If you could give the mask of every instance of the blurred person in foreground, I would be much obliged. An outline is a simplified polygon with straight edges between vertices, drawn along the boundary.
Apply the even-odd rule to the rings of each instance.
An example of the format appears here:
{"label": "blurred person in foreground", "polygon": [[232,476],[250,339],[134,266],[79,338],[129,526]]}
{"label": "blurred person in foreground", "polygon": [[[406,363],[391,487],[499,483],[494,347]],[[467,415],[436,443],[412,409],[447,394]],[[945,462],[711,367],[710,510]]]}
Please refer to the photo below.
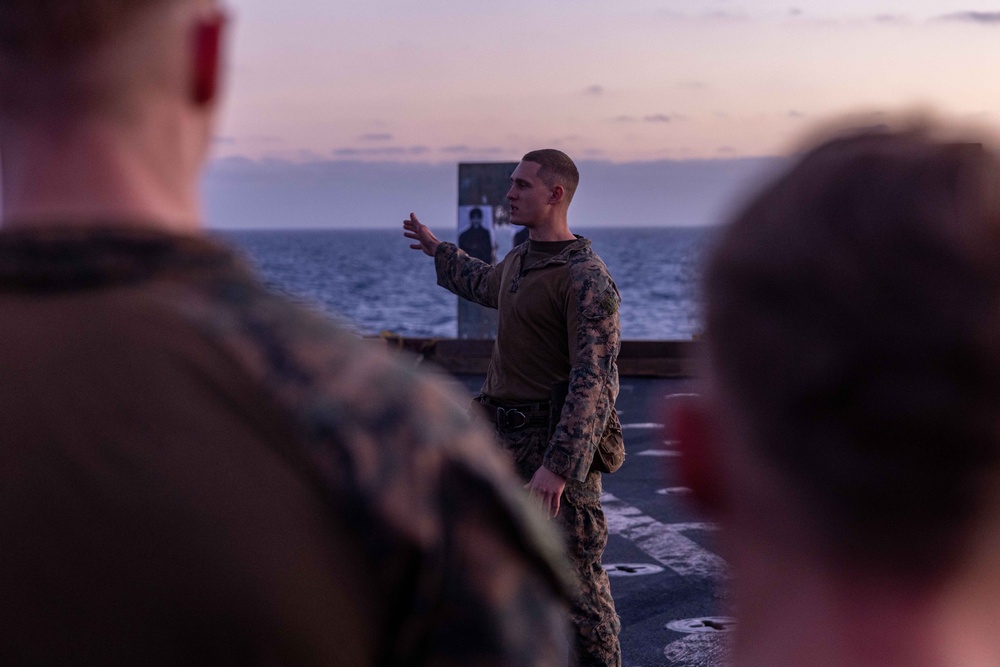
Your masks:
{"label": "blurred person in foreground", "polygon": [[807,152],[790,171],[760,193],[723,233],[709,261],[705,278],[707,365],[702,397],[675,400],[670,420],[683,449],[682,468],[697,501],[721,526],[721,546],[733,569],[732,595],[739,621],[733,655],[738,667],[791,665],[868,667],[1000,665],[1000,293],[1000,160],[977,142],[947,140],[927,128],[901,131],[878,129],[842,134]]}
{"label": "blurred person in foreground", "polygon": [[[625,455],[615,403],[618,391],[617,356],[620,344],[619,292],[604,263],[593,250],[589,240],[570,233],[567,210],[579,183],[578,169],[567,155],[551,148],[526,153],[511,175],[508,194],[511,223],[529,228],[529,242],[514,248],[496,267],[476,259],[453,244],[439,241],[413,214],[403,223],[405,236],[417,242],[410,246],[434,258],[438,284],[466,299],[498,311],[498,328],[490,364],[475,410],[494,423],[495,433],[532,494],[561,525],[578,588],[570,610],[576,632],[574,665],[616,667],[620,664],[619,623],[602,557],[609,533],[600,500],[603,474],[615,470]],[[607,467],[604,454],[615,460]]]}
{"label": "blurred person in foreground", "polygon": [[559,546],[540,514],[525,506],[513,474],[437,380],[410,372],[340,327],[266,289],[230,250],[203,235],[196,187],[214,129],[224,16],[212,0],[3,0],[0,7],[0,150],[3,162],[3,211],[0,256],[0,664],[240,665],[564,665],[568,650],[559,591]]}

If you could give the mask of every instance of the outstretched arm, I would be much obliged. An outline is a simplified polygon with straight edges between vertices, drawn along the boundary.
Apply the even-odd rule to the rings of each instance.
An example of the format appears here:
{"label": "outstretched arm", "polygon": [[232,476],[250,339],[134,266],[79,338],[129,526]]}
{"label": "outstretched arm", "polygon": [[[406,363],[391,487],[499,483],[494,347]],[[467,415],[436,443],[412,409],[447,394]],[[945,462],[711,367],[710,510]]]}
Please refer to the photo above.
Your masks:
{"label": "outstretched arm", "polygon": [[409,248],[423,251],[427,255],[435,258],[438,284],[461,297],[487,307],[496,308],[499,274],[491,264],[471,257],[452,243],[443,243],[411,212],[409,219],[403,220],[404,236],[415,241]]}
{"label": "outstretched arm", "polygon": [[435,237],[428,227],[420,222],[412,211],[408,220],[403,220],[404,236],[418,242],[409,246],[413,249],[421,250],[427,255],[433,257],[441,241]]}

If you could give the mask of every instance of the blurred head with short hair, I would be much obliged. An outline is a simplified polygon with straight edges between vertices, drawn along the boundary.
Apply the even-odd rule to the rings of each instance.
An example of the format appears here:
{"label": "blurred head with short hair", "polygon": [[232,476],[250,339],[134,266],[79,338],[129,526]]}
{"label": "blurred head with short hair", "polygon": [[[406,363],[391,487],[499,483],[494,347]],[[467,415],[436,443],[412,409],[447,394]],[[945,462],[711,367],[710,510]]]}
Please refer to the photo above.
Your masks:
{"label": "blurred head with short hair", "polygon": [[[840,134],[803,154],[789,171],[759,193],[724,231],[708,262],[705,278],[706,380],[702,399],[677,402],[674,425],[688,455],[685,470],[698,500],[722,523],[724,544],[735,571],[734,596],[740,614],[753,616],[738,641],[740,664],[806,664],[788,656],[812,640],[819,655],[808,664],[916,664],[913,653],[966,649],[987,662],[932,661],[926,664],[1000,664],[1000,647],[990,645],[994,615],[974,621],[983,590],[1000,592],[1000,541],[996,494],[1000,430],[1000,161],[983,143],[938,138],[931,128],[896,131],[880,128]],[[809,633],[826,624],[822,638]]]}
{"label": "blurred head with short hair", "polygon": [[11,0],[0,3],[0,151],[4,167],[4,226],[43,224],[53,219],[120,218],[155,221],[171,228],[192,227],[201,215],[197,200],[197,181],[208,151],[215,122],[224,16],[214,0]]}

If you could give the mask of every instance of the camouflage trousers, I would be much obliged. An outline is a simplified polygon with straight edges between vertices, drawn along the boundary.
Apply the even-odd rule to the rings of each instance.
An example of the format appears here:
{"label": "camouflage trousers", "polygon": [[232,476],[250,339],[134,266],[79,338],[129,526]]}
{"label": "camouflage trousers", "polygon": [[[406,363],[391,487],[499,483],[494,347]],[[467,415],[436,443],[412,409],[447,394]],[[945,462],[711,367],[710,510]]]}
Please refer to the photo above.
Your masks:
{"label": "camouflage trousers", "polygon": [[[571,606],[571,619],[576,632],[575,645],[575,664],[581,667],[621,667],[621,658],[619,639],[620,623],[611,594],[609,579],[602,566],[601,560],[608,538],[607,523],[600,503],[601,489],[601,473],[590,472],[585,482],[567,480],[557,519],[564,535],[568,556],[575,570],[578,587]],[[548,443],[548,432],[546,426],[509,432],[496,432],[504,448],[511,456],[519,474],[527,483],[542,464],[543,456]]]}

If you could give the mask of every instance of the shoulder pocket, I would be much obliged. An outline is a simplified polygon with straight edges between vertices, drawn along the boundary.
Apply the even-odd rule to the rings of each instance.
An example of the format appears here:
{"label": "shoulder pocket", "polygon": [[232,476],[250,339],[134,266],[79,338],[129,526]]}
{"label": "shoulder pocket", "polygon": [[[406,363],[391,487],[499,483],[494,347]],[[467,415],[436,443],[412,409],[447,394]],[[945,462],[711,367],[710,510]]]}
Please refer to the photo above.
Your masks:
{"label": "shoulder pocket", "polygon": [[583,310],[584,317],[594,320],[605,319],[613,315],[618,311],[620,304],[620,296],[617,289],[613,283],[609,283]]}

